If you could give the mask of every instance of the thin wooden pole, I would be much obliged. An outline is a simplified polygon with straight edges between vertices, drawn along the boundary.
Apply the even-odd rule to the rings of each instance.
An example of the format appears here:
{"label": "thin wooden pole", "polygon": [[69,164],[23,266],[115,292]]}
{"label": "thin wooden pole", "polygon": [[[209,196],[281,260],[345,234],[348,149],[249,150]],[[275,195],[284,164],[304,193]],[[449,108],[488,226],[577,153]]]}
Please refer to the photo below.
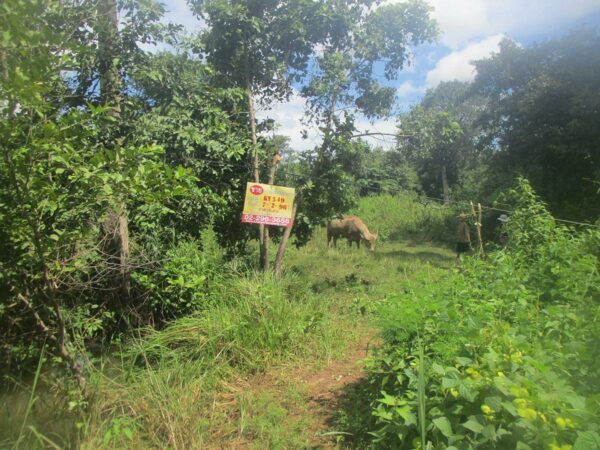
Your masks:
{"label": "thin wooden pole", "polygon": [[276,256],[275,261],[275,265],[274,270],[276,275],[280,275],[282,267],[285,250],[291,235],[292,229],[294,225],[296,215],[300,200],[299,195],[297,195],[294,201],[292,211],[292,222],[285,230],[282,237]]}
{"label": "thin wooden pole", "polygon": [[471,200],[470,204],[473,218],[474,219],[477,233],[479,252],[482,257],[485,257],[485,252],[484,252],[482,236],[481,230],[482,226],[481,221],[482,223],[482,210],[481,205],[482,204],[478,203],[478,212],[476,212],[473,202]]}
{"label": "thin wooden pole", "polygon": [[[269,268],[269,256],[268,252],[269,242],[269,225],[264,225],[262,237],[261,242],[261,264],[263,271],[267,271]],[[276,152],[272,159],[268,182],[267,184],[272,185],[274,184],[275,177],[275,173],[281,159],[279,152]]]}

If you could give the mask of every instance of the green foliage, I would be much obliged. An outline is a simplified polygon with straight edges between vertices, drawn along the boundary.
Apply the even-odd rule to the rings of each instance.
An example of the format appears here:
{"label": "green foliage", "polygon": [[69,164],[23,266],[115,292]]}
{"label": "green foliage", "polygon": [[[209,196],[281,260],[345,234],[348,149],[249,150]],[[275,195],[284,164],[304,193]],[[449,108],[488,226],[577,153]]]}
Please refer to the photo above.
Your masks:
{"label": "green foliage", "polygon": [[132,277],[143,291],[147,306],[157,318],[164,320],[179,316],[194,311],[200,311],[206,309],[209,303],[215,301],[214,297],[221,285],[223,258],[220,251],[210,247],[210,243],[214,243],[214,237],[205,232],[202,241],[203,249],[199,249],[199,243],[195,241],[184,241],[167,250],[162,261],[157,262],[155,267],[143,268],[133,272]]}
{"label": "green foliage", "polygon": [[[210,430],[229,429],[229,422],[239,419],[220,415],[224,387],[242,377],[262,372],[273,364],[308,355],[321,356],[314,351],[334,344],[330,332],[331,324],[326,314],[328,304],[312,295],[303,281],[293,276],[281,277],[252,273],[245,276],[238,274],[220,282],[214,292],[215,302],[208,304],[204,310],[173,321],[162,330],[148,329],[143,336],[124,347],[120,361],[105,372],[93,372],[91,383],[98,394],[90,412],[91,420],[82,431],[83,437],[81,445],[85,448],[112,448],[119,445],[141,448],[170,446],[184,448],[202,448],[211,437]],[[281,417],[281,409],[268,402],[259,402],[267,408],[258,419],[239,418],[241,429],[248,427],[248,433],[257,432],[260,440],[280,442],[276,428],[269,433],[261,428]],[[242,398],[239,406],[244,413],[255,409]]]}
{"label": "green foliage", "polygon": [[[0,136],[2,155],[0,162],[0,324],[5,331],[0,342],[2,366],[14,369],[34,359],[43,340],[53,340],[62,358],[74,360],[74,354],[85,351],[83,344],[113,336],[119,325],[145,323],[182,313],[201,303],[203,289],[195,289],[210,278],[191,244],[174,250],[172,243],[189,234],[197,238],[213,221],[222,241],[235,248],[246,242],[239,221],[239,191],[248,174],[245,158],[248,143],[242,134],[247,120],[239,105],[245,98],[238,89],[214,89],[214,71],[186,54],[146,56],[137,45],[167,37],[174,29],[156,25],[164,9],[155,2],[121,2],[121,26],[115,39],[111,64],[121,70],[121,114],[115,115],[111,107],[98,106],[100,91],[96,85],[107,58],[94,43],[103,30],[105,16],[90,14],[98,6],[92,2],[28,2],[10,0],[1,4],[0,109]],[[140,281],[127,295],[115,288],[116,267],[114,221],[125,210],[129,227],[129,261]],[[148,302],[147,285],[158,286],[166,292],[153,292]]]}
{"label": "green foliage", "polygon": [[[453,272],[434,283],[426,272],[381,308],[381,323],[385,343],[382,353],[370,362],[370,396],[373,416],[369,425],[373,444],[390,448],[423,448],[423,441],[436,448],[543,448],[556,449],[582,445],[585,439],[595,440],[598,430],[597,418],[600,406],[597,399],[600,367],[594,356],[598,353],[599,333],[593,317],[597,318],[600,282],[597,258],[590,253],[588,236],[575,234],[555,225],[525,181],[511,193],[519,205],[509,229],[509,248],[491,255],[489,260],[472,260],[465,262],[464,270]],[[423,389],[422,375],[426,377],[426,418],[417,418]],[[419,355],[420,343],[424,345],[425,355]]]}
{"label": "green foliage", "polygon": [[593,181],[599,179],[598,166],[600,136],[594,123],[598,122],[599,80],[594,75],[600,68],[600,39],[597,29],[580,28],[558,39],[544,42],[528,47],[522,47],[507,38],[500,45],[500,51],[491,58],[476,62],[477,76],[473,86],[474,91],[489,98],[488,106],[481,111],[479,122],[484,130],[482,143],[495,152],[489,185],[495,189],[502,180],[497,174],[511,173],[526,176],[557,217],[596,219],[599,212],[596,191]]}
{"label": "green foliage", "polygon": [[248,230],[239,223],[239,214],[242,207],[244,182],[249,178],[248,156],[250,147],[247,130],[246,99],[241,89],[215,87],[217,75],[214,70],[184,53],[160,53],[149,57],[146,65],[137,69],[132,80],[138,90],[133,100],[144,113],[132,123],[132,140],[138,145],[159,141],[165,150],[165,158],[171,167],[181,166],[190,170],[197,179],[196,187],[184,198],[164,203],[172,213],[155,224],[159,227],[173,229],[177,232],[197,237],[202,229],[212,224],[218,232],[221,243],[229,248],[234,248],[247,240]]}
{"label": "green foliage", "polygon": [[430,111],[417,107],[401,119],[400,134],[408,136],[399,140],[398,150],[401,155],[416,166],[419,178],[424,191],[429,195],[439,197],[446,195],[444,183],[448,188],[456,184],[465,155],[462,150],[463,131],[459,122],[448,112]]}
{"label": "green foliage", "polygon": [[409,191],[402,191],[396,195],[380,195],[361,199],[359,207],[349,212],[359,215],[365,222],[372,232],[378,232],[381,240],[385,242],[386,240],[413,239],[441,242],[448,244],[455,244],[456,238],[457,215],[458,211],[450,207],[443,207],[436,203],[431,203],[423,199],[413,192]]}

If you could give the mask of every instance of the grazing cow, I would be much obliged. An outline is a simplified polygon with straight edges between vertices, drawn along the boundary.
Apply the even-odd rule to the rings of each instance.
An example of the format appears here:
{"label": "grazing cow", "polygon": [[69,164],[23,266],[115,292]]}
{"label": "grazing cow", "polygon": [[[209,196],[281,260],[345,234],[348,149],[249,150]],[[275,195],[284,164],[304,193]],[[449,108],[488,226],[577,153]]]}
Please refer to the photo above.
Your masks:
{"label": "grazing cow", "polygon": [[358,248],[360,248],[360,242],[361,240],[365,241],[370,251],[374,251],[375,247],[375,242],[378,236],[371,234],[362,220],[356,216],[346,216],[341,219],[333,221],[327,225],[327,234],[328,246],[331,246],[332,242],[335,249],[338,237],[344,237],[348,240],[348,245],[352,247],[352,242],[356,242]]}

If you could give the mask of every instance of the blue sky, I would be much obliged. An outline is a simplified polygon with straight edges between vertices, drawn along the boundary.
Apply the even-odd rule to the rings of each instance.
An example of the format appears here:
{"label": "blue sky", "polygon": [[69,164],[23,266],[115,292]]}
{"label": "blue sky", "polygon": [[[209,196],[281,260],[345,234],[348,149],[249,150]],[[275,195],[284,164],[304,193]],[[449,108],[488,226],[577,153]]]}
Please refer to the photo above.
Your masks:
{"label": "blue sky", "polygon": [[[422,97],[427,89],[433,88],[442,81],[458,80],[467,81],[472,80],[475,74],[471,61],[487,57],[498,49],[498,43],[506,35],[524,46],[560,36],[581,25],[600,26],[600,0],[463,0],[428,0],[433,9],[432,15],[438,22],[441,33],[437,43],[416,48],[413,54],[413,64],[404,70],[392,85],[396,88],[396,112],[405,111]],[[301,122],[305,107],[304,100],[295,94],[288,102],[276,105],[270,111],[259,111],[259,118],[274,118],[279,124],[278,133],[290,136],[292,148],[300,150],[314,146],[320,139],[317,130],[309,130],[309,139],[301,139],[301,131],[305,128]],[[203,25],[193,17],[184,0],[163,0],[168,11],[165,20],[184,25],[190,31],[197,30]],[[358,121],[361,131],[394,132],[396,125],[395,118],[382,119],[372,123],[362,117]],[[388,147],[393,143],[393,138],[380,138],[371,142]],[[395,3],[400,0],[388,0],[387,3]]]}

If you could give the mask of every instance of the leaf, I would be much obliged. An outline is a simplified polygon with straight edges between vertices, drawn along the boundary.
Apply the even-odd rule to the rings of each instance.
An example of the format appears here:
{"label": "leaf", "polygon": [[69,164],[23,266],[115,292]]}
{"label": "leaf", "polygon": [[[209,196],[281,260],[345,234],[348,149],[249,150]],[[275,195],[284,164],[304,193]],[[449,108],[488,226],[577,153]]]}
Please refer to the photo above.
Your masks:
{"label": "leaf", "polygon": [[441,417],[437,418],[432,420],[434,421],[432,421],[437,428],[441,431],[443,435],[449,438],[453,435],[451,424],[447,418],[445,417]]}
{"label": "leaf", "polygon": [[411,412],[411,408],[408,406],[402,406],[404,407],[399,407],[395,408],[395,412],[404,420],[405,425],[409,426],[411,425],[415,425],[417,424],[416,420],[416,416]]}
{"label": "leaf", "polygon": [[462,424],[462,426],[478,434],[482,433],[484,427],[473,415],[468,421]]}
{"label": "leaf", "polygon": [[443,378],[442,381],[442,387],[446,389],[448,389],[453,388],[457,386],[459,381],[456,379],[447,378]]}
{"label": "leaf", "polygon": [[459,394],[467,400],[467,401],[472,402],[476,399],[477,395],[477,393],[473,390],[468,387],[465,383],[462,383],[458,385],[458,390]]}
{"label": "leaf", "polygon": [[439,375],[445,375],[446,372],[444,368],[440,365],[436,363],[434,363],[433,362],[432,367],[433,372]]}
{"label": "leaf", "polygon": [[518,413],[516,408],[512,403],[508,402],[502,402],[501,404],[504,409],[508,412],[514,417],[518,417]]}
{"label": "leaf", "polygon": [[497,436],[496,435],[496,431],[494,426],[490,424],[484,427],[482,433],[487,439],[491,440],[495,440]]}
{"label": "leaf", "polygon": [[593,431],[586,431],[584,432],[579,432],[578,437],[573,446],[573,450],[600,450],[600,436],[597,432]]}
{"label": "leaf", "polygon": [[123,429],[123,434],[130,440],[134,439],[133,438],[133,433],[131,429],[127,427]]}

